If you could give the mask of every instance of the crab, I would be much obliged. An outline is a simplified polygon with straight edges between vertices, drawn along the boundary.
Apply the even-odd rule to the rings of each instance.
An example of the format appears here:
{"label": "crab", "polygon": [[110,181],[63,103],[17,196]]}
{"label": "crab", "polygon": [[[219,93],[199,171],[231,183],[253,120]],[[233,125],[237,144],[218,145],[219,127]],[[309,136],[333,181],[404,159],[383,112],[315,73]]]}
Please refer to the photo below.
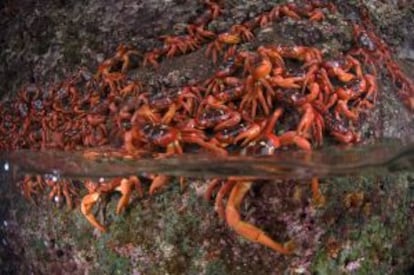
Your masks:
{"label": "crab", "polygon": [[[251,113],[251,117],[254,118],[257,112],[257,106],[259,103],[265,115],[269,114],[272,103],[272,97],[274,93],[272,86],[269,82],[267,78],[268,78],[272,69],[272,63],[268,58],[258,57],[253,58],[249,58],[248,65],[250,73],[246,80],[246,89],[247,91],[242,100],[240,104],[240,109],[242,110],[247,108],[247,106],[250,106]],[[263,87],[267,90],[264,93]]]}
{"label": "crab", "polygon": [[122,85],[122,88],[118,89],[117,91],[119,96],[123,97],[121,98],[130,97],[134,97],[139,95],[143,89],[143,86],[141,82],[137,81],[133,81],[129,80],[131,81],[126,81],[125,85]]}
{"label": "crab", "polygon": [[206,39],[213,39],[216,35],[215,33],[206,29],[206,25],[210,22],[215,19],[221,14],[222,10],[218,3],[213,1],[207,0],[203,2],[209,8],[200,16],[195,19],[192,23],[187,25],[187,32],[194,38],[199,41],[202,41]]}
{"label": "crab", "polygon": [[319,8],[326,8],[324,7],[330,8],[329,5],[315,3],[315,1],[310,1],[312,2],[299,3],[301,4],[291,3],[287,4],[285,9],[287,8],[290,12],[290,14],[295,15],[291,18],[298,19],[296,15],[303,18],[303,17],[307,18],[311,21],[320,21],[324,19],[324,14],[322,10]]}
{"label": "crab", "polygon": [[289,58],[294,59],[301,61],[302,61],[307,65],[318,63],[322,62],[322,53],[317,48],[301,46],[285,46],[279,45],[275,47],[275,52],[276,50],[279,54],[279,55],[285,58]]}
{"label": "crab", "polygon": [[91,180],[85,181],[84,186],[89,190],[89,194],[85,195],[82,199],[81,204],[81,212],[89,222],[89,223],[101,232],[105,232],[106,228],[103,224],[98,221],[92,212],[94,206],[98,201],[103,194],[107,193],[111,193],[117,191],[121,193],[121,197],[117,205],[116,210],[116,214],[121,214],[129,204],[130,197],[132,193],[134,186],[138,193],[141,198],[143,193],[140,181],[136,176],[131,176],[127,178],[116,178],[108,182],[104,181],[98,183]]}
{"label": "crab", "polygon": [[[146,142],[166,149],[166,153],[158,154],[157,158],[162,158],[177,154],[183,154],[184,152],[182,147],[182,143],[195,144],[219,156],[227,155],[227,151],[223,149],[216,144],[209,142],[203,132],[194,128],[195,123],[191,120],[182,126],[178,127],[173,127],[162,124],[146,124],[143,128],[139,130],[139,134]],[[170,177],[165,175],[157,175],[154,176],[149,190],[150,194],[154,194],[159,189],[166,185],[169,181]]]}
{"label": "crab", "polygon": [[375,34],[367,30],[362,26],[358,24],[353,24],[353,35],[357,48],[351,49],[351,54],[356,55],[362,55],[364,58],[364,63],[374,64],[376,60],[385,61],[391,59],[390,54],[387,48]]}
{"label": "crab", "polygon": [[[356,78],[362,78],[363,76],[362,69],[359,61],[355,58],[350,55],[346,55],[344,58],[328,61],[323,62],[322,65],[327,71],[328,75],[337,77],[341,81],[346,83]],[[352,68],[354,70],[354,74],[350,72]]]}
{"label": "crab", "polygon": [[163,157],[178,154],[183,154],[182,143],[195,144],[216,154],[221,155],[227,155],[227,153],[224,149],[220,148],[213,144],[209,143],[203,131],[196,129],[194,121],[190,120],[183,125],[171,126],[160,123],[148,123],[139,129],[139,134],[146,143],[166,149],[165,155],[159,155]]}
{"label": "crab", "polygon": [[326,128],[330,135],[331,135],[338,141],[345,144],[356,143],[360,141],[360,135],[357,133],[348,128],[343,120],[339,118],[337,118],[329,112],[326,112],[322,115],[324,116]]}
{"label": "crab", "polygon": [[254,35],[248,25],[240,24],[234,24],[230,29],[230,33],[236,34],[237,35],[241,37],[242,41],[246,42],[254,39]]}
{"label": "crab", "polygon": [[214,97],[210,95],[205,99],[201,103],[195,118],[196,127],[203,129],[211,128],[217,131],[237,125],[241,120],[241,114],[237,111],[232,108],[225,105],[221,102],[217,101]]}
{"label": "crab", "polygon": [[244,84],[240,83],[222,90],[221,92],[215,94],[214,97],[219,101],[223,103],[231,102],[231,101],[240,99],[245,93],[246,89]]}
{"label": "crab", "polygon": [[216,39],[207,46],[206,55],[211,56],[214,64],[217,62],[218,53],[219,54],[222,52],[224,44],[230,46],[224,56],[224,61],[236,55],[236,45],[244,41],[248,41],[253,40],[254,36],[249,27],[245,25],[241,24],[236,24],[231,27],[229,31],[219,34]]}
{"label": "crab", "polygon": [[239,44],[242,40],[240,35],[236,33],[226,32],[219,34],[216,39],[207,46],[206,54],[207,56],[211,56],[212,58],[213,63],[216,64],[217,62],[218,55],[223,51],[223,46],[225,45],[229,45],[230,47],[227,51],[226,55],[227,57],[231,57],[235,52],[235,45]]}
{"label": "crab", "polygon": [[258,122],[251,121],[253,120],[249,120],[240,123],[232,127],[225,128],[220,131],[216,132],[212,141],[217,143],[224,147],[240,143],[240,146],[245,146],[256,139],[261,133],[267,121],[263,120]]}
{"label": "crab", "polygon": [[256,18],[256,22],[258,23],[260,27],[264,27],[270,23],[279,19],[285,16],[295,20],[299,20],[304,17],[309,19],[311,21],[320,21],[324,19],[324,14],[320,8],[327,7],[331,9],[330,4],[326,5],[322,4],[320,5],[313,3],[306,3],[300,6],[294,3],[290,3],[283,5],[276,5],[268,11],[263,13]]}
{"label": "crab", "polygon": [[221,92],[228,86],[240,86],[243,82],[237,77],[232,75],[237,71],[239,67],[236,63],[236,60],[232,58],[233,59],[229,59],[220,66],[219,70],[216,71],[213,77],[209,78],[203,83],[206,88],[206,95],[211,94],[217,94]]}
{"label": "crab", "polygon": [[269,121],[277,120],[280,115],[281,115],[283,110],[279,109],[275,111],[270,119],[264,119],[257,121],[250,119],[248,115],[242,114],[243,122],[233,126],[225,128],[215,133],[214,137],[210,142],[215,142],[219,144],[224,147],[230,145],[239,144],[243,147],[256,140],[260,136],[262,132],[265,128],[270,123]]}
{"label": "crab", "polygon": [[320,89],[321,91],[319,84],[316,82],[311,82],[313,83],[309,84],[307,88],[308,92],[306,95],[303,95],[296,98],[294,98],[294,104],[298,106],[301,106],[305,104],[314,102],[316,100],[320,97]]}
{"label": "crab", "polygon": [[174,121],[182,121],[181,118],[186,119],[184,118],[193,116],[197,109],[201,96],[199,87],[195,86],[187,86],[180,88],[172,88],[163,90],[157,93],[145,93],[140,96],[140,101],[144,102],[133,114],[130,118],[130,122],[133,124],[143,125],[147,122],[156,123],[169,124]]}
{"label": "crab", "polygon": [[161,48],[156,48],[144,54],[143,62],[143,66],[145,66],[152,65],[155,69],[159,68],[159,60],[165,53],[166,55],[166,48],[160,49]]}
{"label": "crab", "polygon": [[[374,76],[377,75],[376,71],[375,64],[385,65],[386,68],[393,81],[394,85],[398,87],[398,91],[397,93],[405,105],[410,111],[414,111],[414,83],[401,69],[397,62],[393,59],[389,48],[381,38],[371,31],[369,31],[361,25],[354,24],[354,36],[357,47],[352,50],[350,54],[357,55],[362,55],[364,59],[364,63],[369,65]],[[370,27],[372,27],[367,14],[365,20]],[[371,105],[368,101],[364,101],[364,105]]]}
{"label": "crab", "polygon": [[298,88],[301,86],[296,82],[304,80],[302,77],[285,77],[281,75],[283,63],[277,54],[262,48],[259,56],[249,55],[246,56],[246,62],[245,66],[250,73],[246,79],[246,92],[242,99],[240,106],[240,110],[250,109],[251,117],[254,118],[257,113],[257,108],[259,104],[262,109],[264,114],[269,115],[273,100],[276,94],[274,88],[278,87],[289,88]]}
{"label": "crab", "polygon": [[321,114],[314,108],[312,104],[306,102],[300,109],[302,116],[300,121],[297,127],[296,132],[299,136],[308,137],[313,136],[317,144],[322,144],[323,140],[323,131],[325,127],[323,118]]}
{"label": "crab", "polygon": [[311,145],[307,138],[304,135],[297,131],[288,131],[280,135],[276,135],[274,132],[275,126],[285,111],[281,108],[277,108],[273,113],[266,121],[266,124],[261,129],[260,135],[254,137],[254,139],[250,139],[250,143],[246,144],[245,152],[249,155],[271,155],[278,149],[283,146],[295,145],[301,149],[307,151],[311,151]]}
{"label": "crab", "polygon": [[164,47],[166,52],[166,56],[169,58],[176,55],[179,51],[181,54],[185,54],[191,51],[193,51],[200,47],[198,40],[194,38],[190,35],[185,35],[177,36],[165,35],[160,37],[160,39],[162,39],[164,43]]}
{"label": "crab", "polygon": [[[189,116],[193,115],[195,109],[198,103],[201,99],[201,90],[199,86],[195,85],[181,87],[179,88],[169,88],[156,92],[158,93],[145,94],[141,97],[144,103],[149,104],[147,105],[157,111],[166,110],[171,110],[171,108],[175,108],[177,110],[183,108]],[[169,120],[168,118],[163,120]]]}
{"label": "crab", "polygon": [[[377,100],[378,87],[377,84],[376,79],[373,75],[367,74],[364,77],[368,84],[365,95],[363,99],[359,99],[358,106],[359,109],[371,109],[376,102]],[[414,89],[410,89],[413,90],[414,90]]]}
{"label": "crab", "polygon": [[74,187],[72,181],[71,181],[67,179],[59,179],[55,176],[51,175],[46,175],[48,176],[45,176],[44,180],[46,184],[51,190],[49,194],[49,200],[53,200],[57,203],[61,203],[63,201],[63,197],[69,209],[73,209],[73,204],[72,197],[76,195],[78,193],[77,192]]}
{"label": "crab", "polygon": [[[341,87],[336,90],[336,94],[338,99],[335,108],[335,114],[338,119],[341,114],[353,121],[357,120],[359,116],[358,111],[366,108],[371,109],[374,101],[376,100],[377,88],[375,77],[369,74],[365,74],[362,78],[353,80]],[[348,106],[350,101],[358,102],[358,108],[354,111],[350,110]]]}
{"label": "crab", "polygon": [[108,76],[115,72],[112,71],[114,70],[118,70],[117,66],[120,66],[120,72],[123,73],[127,72],[131,64],[131,56],[139,56],[141,55],[137,50],[130,46],[128,45],[122,44],[117,47],[115,56],[111,58],[106,60],[99,66],[97,76],[101,75]]}
{"label": "crab", "polygon": [[44,189],[45,185],[45,183],[41,175],[32,175],[26,174],[28,175],[25,175],[23,180],[18,183],[21,187],[24,197],[28,200],[33,201],[32,195],[34,194],[38,194],[38,192]]}

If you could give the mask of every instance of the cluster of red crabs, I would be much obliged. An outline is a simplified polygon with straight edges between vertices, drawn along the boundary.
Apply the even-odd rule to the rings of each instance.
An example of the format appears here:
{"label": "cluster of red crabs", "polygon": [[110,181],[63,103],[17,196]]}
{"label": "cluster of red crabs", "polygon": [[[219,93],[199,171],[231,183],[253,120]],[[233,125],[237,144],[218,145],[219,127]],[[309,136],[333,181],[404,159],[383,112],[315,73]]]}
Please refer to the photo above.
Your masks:
{"label": "cluster of red crabs", "polygon": [[[376,64],[384,64],[399,90],[399,95],[409,108],[413,108],[413,85],[397,66],[384,42],[376,36],[369,24],[354,24],[354,46],[352,50],[334,58],[327,59],[318,48],[295,45],[264,44],[253,50],[240,50],[239,44],[255,39],[255,30],[281,20],[299,20],[322,21],[327,13],[336,13],[335,6],[324,1],[309,1],[279,5],[253,18],[232,26],[229,30],[218,34],[208,28],[210,23],[222,14],[223,10],[218,2],[206,0],[204,12],[186,27],[186,34],[175,36],[161,36],[162,46],[141,54],[131,46],[121,45],[114,56],[103,62],[94,76],[82,71],[46,89],[33,84],[27,85],[12,99],[0,102],[0,150],[32,149],[37,150],[49,149],[73,151],[83,150],[85,157],[95,159],[105,155],[133,158],[147,157],[162,158],[183,154],[207,153],[220,156],[233,155],[271,155],[281,150],[296,148],[309,151],[323,144],[325,137],[347,144],[357,142],[361,139],[356,126],[362,115],[375,106],[378,96]],[[156,70],[162,60],[198,50],[206,44],[206,53],[218,67],[211,77],[200,82],[178,87],[152,87],[128,76],[133,58],[142,58],[142,66],[152,66]],[[239,206],[253,182],[248,178],[211,179],[206,192],[208,199],[218,189],[216,197],[216,211],[238,234],[285,254],[292,253],[292,242],[283,245],[273,240],[258,228],[241,220]],[[143,195],[140,177],[133,176],[97,181],[85,180],[82,184],[89,192],[81,199],[81,211],[92,225],[101,231],[106,231],[105,226],[93,215],[93,208],[102,194],[118,191],[122,194],[115,212],[120,213],[126,208],[133,190],[137,190],[139,197]],[[20,183],[25,197],[31,200],[33,195],[49,188],[49,198],[65,202],[71,208],[79,190],[70,179],[44,175],[26,175]],[[148,175],[152,182],[148,192],[152,194],[172,179],[167,175]],[[311,183],[315,200],[321,203],[323,199],[316,178]],[[229,194],[225,207],[222,199]]]}

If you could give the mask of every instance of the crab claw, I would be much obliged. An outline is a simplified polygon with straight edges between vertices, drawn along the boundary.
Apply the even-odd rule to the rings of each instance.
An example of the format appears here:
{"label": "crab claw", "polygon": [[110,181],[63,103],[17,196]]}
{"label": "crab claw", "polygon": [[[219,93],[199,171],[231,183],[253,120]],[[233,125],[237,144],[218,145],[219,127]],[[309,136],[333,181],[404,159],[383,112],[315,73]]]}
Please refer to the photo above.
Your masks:
{"label": "crab claw", "polygon": [[298,135],[296,131],[289,131],[287,132],[286,132],[280,136],[280,141],[282,145],[289,145],[293,144],[300,148],[301,149],[307,151],[311,151],[312,147],[309,141],[305,138],[299,135]]}

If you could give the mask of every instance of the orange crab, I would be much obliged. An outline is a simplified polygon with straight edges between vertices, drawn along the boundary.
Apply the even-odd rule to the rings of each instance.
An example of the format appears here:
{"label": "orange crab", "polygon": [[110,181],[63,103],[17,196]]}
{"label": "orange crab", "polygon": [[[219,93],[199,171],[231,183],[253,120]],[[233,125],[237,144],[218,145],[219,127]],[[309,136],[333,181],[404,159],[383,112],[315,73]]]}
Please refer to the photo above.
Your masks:
{"label": "orange crab", "polygon": [[200,104],[195,120],[196,126],[201,129],[213,128],[216,132],[225,128],[231,127],[237,124],[241,121],[241,114],[237,111],[229,107],[218,101],[212,96],[210,95]]}
{"label": "orange crab", "polygon": [[125,73],[129,68],[131,64],[131,56],[139,56],[141,55],[137,50],[130,46],[128,45],[122,44],[117,48],[115,56],[106,60],[99,66],[97,75],[110,75],[114,69],[119,69],[116,67],[120,65],[120,71],[121,73]]}
{"label": "orange crab", "polygon": [[121,197],[117,205],[116,212],[118,214],[122,213],[128,205],[134,186],[138,193],[141,198],[143,193],[140,181],[136,176],[131,176],[128,178],[118,178],[111,180],[108,182],[103,181],[98,183],[90,180],[85,181],[84,186],[89,190],[89,194],[85,195],[82,199],[81,204],[81,212],[89,222],[89,223],[102,232],[106,232],[106,227],[96,219],[92,212],[94,206],[98,201],[103,194],[118,191],[121,193]]}
{"label": "orange crab", "polygon": [[45,185],[43,178],[39,175],[33,176],[35,175],[25,175],[23,180],[18,183],[20,184],[24,197],[29,200],[33,201],[32,195],[38,193],[39,191],[44,189]]}
{"label": "orange crab", "polygon": [[[272,97],[274,93],[272,86],[269,82],[268,78],[271,72],[272,68],[272,62],[267,58],[257,56],[248,59],[250,60],[247,63],[250,73],[246,79],[246,89],[247,91],[241,102],[240,107],[241,110],[246,109],[247,106],[251,106],[251,117],[255,117],[257,112],[257,108],[258,102],[262,108],[263,112],[267,115],[269,114],[272,103]],[[263,87],[267,90],[264,93]]]}
{"label": "orange crab", "polygon": [[240,106],[241,110],[247,109],[248,105],[251,112],[251,117],[254,118],[257,112],[257,107],[259,104],[265,115],[268,115],[273,104],[273,99],[276,93],[274,89],[277,87],[290,88],[298,88],[301,86],[296,82],[303,81],[303,77],[293,77],[287,76],[287,77],[280,75],[283,71],[284,63],[278,54],[278,53],[269,48],[261,48],[259,52],[260,55],[255,55],[247,53],[245,55],[245,67],[250,74],[246,77],[246,93],[243,97]]}
{"label": "orange crab", "polygon": [[203,83],[206,88],[206,95],[210,94],[214,94],[214,95],[218,94],[224,90],[228,85],[233,87],[242,85],[242,80],[237,77],[232,76],[236,71],[239,68],[234,59],[230,59],[221,66],[218,71],[216,71],[213,77],[209,78]]}
{"label": "orange crab", "polygon": [[46,184],[51,190],[49,194],[49,199],[52,200],[52,199],[57,203],[61,203],[63,200],[64,197],[67,205],[69,209],[73,209],[73,204],[72,197],[76,195],[76,191],[71,181],[67,179],[59,179],[55,176],[51,175],[48,175],[44,180]]}
{"label": "orange crab", "polygon": [[[350,55],[348,55],[342,59],[334,60],[323,62],[323,66],[327,71],[328,75],[332,76],[336,76],[340,81],[344,82],[348,82],[356,78],[362,78],[363,76],[362,69],[359,61]],[[355,74],[351,73],[351,69],[354,69]]]}
{"label": "orange crab", "polygon": [[235,45],[239,44],[242,41],[240,35],[238,34],[228,32],[224,32],[224,33],[219,34],[217,38],[207,46],[206,55],[209,56],[211,55],[213,63],[217,63],[217,59],[219,52],[220,54],[223,50],[223,46],[225,45],[229,45],[230,47],[227,52],[227,57],[234,55],[235,51]]}
{"label": "orange crab", "polygon": [[153,67],[157,69],[159,66],[159,59],[166,53],[166,49],[165,48],[163,49],[156,48],[144,54],[143,63],[144,66],[152,65]]}
{"label": "orange crab", "polygon": [[165,35],[160,37],[164,42],[165,52],[166,50],[166,56],[169,58],[176,55],[179,51],[181,54],[185,54],[191,51],[193,51],[200,47],[198,40],[189,35],[175,36]]}

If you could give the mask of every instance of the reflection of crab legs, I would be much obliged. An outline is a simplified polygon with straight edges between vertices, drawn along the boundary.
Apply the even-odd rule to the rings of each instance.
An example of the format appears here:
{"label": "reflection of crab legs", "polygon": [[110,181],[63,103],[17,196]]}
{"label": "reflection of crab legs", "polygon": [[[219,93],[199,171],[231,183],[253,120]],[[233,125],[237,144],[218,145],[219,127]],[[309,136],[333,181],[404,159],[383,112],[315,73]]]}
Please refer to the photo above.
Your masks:
{"label": "reflection of crab legs", "polygon": [[92,212],[92,209],[95,204],[98,200],[100,196],[100,192],[94,192],[83,197],[81,204],[81,211],[82,213],[89,222],[91,224],[101,232],[105,232],[106,228],[100,223],[99,223],[95,217]]}
{"label": "reflection of crab legs", "polygon": [[319,183],[318,178],[314,177],[313,176],[311,184],[312,196],[313,204],[318,207],[323,206],[325,203],[325,197],[321,192],[319,187]]}
{"label": "reflection of crab legs", "polygon": [[121,197],[117,205],[116,212],[118,215],[123,212],[127,205],[128,205],[133,186],[135,186],[141,196],[142,192],[139,180],[136,176],[132,176],[128,178],[116,179],[107,185],[101,185],[96,188],[93,192],[83,197],[81,204],[81,212],[92,225],[100,231],[105,233],[106,229],[96,218],[92,212],[93,207],[99,199],[102,193],[107,193],[113,191],[118,191],[121,193]]}
{"label": "reflection of crab legs", "polygon": [[284,245],[281,244],[273,240],[264,232],[258,228],[253,225],[248,223],[241,220],[239,209],[240,209],[240,205],[244,197],[248,191],[251,187],[252,183],[251,181],[237,181],[231,191],[229,199],[227,203],[225,212],[227,224],[240,235],[254,242],[257,242],[270,248],[280,253],[285,254],[291,254],[294,246],[290,242]]}
{"label": "reflection of crab legs", "polygon": [[171,177],[164,175],[156,175],[151,183],[149,190],[149,194],[151,195],[155,194],[155,192],[163,187],[170,181]]}
{"label": "reflection of crab legs", "polygon": [[223,183],[221,179],[215,179],[211,180],[208,184],[208,186],[204,196],[205,199],[208,200],[211,198],[213,190],[220,184],[222,183],[222,184],[219,190],[216,195],[214,208],[215,210],[218,214],[221,219],[225,219],[225,209],[223,203],[223,199],[232,189],[236,181],[232,181],[230,180],[226,181]]}
{"label": "reflection of crab legs", "polygon": [[40,175],[33,176],[31,175],[25,175],[24,179],[20,182],[23,193],[26,199],[33,201],[32,194],[36,194],[38,193],[38,189],[42,190],[43,189],[45,184],[44,181]]}
{"label": "reflection of crab legs", "polygon": [[56,201],[57,202],[61,202],[64,198],[69,209],[73,208],[72,196],[76,195],[76,191],[73,186],[72,182],[67,179],[55,180],[51,179],[46,179],[45,181],[47,185],[51,188],[51,190],[49,194],[49,199],[52,200],[52,199]]}

